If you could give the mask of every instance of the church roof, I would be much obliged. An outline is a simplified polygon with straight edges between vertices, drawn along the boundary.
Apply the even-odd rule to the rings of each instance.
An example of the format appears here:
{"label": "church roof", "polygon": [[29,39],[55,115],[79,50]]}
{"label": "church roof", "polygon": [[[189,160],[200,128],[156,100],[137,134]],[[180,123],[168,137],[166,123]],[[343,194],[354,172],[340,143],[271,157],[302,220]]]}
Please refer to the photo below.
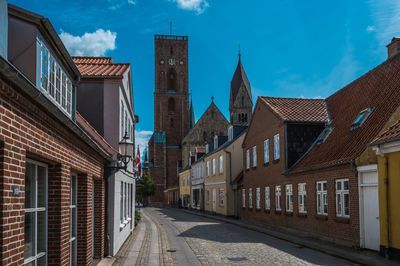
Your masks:
{"label": "church roof", "polygon": [[232,79],[231,81],[230,98],[230,107],[233,103],[233,102],[237,96],[237,95],[242,84],[243,83],[248,93],[250,100],[252,100],[252,97],[250,83],[248,79],[242,64],[241,61],[240,56],[239,54],[239,59],[238,64]]}

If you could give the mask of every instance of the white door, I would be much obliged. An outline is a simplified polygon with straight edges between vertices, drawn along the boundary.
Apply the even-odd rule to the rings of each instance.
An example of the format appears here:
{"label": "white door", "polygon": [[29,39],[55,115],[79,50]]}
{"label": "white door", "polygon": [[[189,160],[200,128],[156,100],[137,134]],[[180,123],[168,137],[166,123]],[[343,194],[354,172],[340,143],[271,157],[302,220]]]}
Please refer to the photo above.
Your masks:
{"label": "white door", "polygon": [[360,182],[360,219],[361,247],[373,250],[379,250],[380,240],[379,212],[378,184],[378,174],[376,170],[372,171],[368,171],[364,172],[359,172]]}
{"label": "white door", "polygon": [[212,197],[213,211],[216,212],[216,191],[215,187],[212,191]]}

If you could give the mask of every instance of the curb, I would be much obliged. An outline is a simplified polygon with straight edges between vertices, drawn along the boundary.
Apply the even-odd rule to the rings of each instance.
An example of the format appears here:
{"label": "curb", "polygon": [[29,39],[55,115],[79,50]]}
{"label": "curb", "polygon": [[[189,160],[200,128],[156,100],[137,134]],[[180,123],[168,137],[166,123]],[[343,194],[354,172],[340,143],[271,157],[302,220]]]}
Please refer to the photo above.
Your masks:
{"label": "curb", "polygon": [[284,233],[278,232],[274,232],[270,230],[261,228],[257,226],[253,225],[247,225],[228,218],[225,218],[186,210],[182,210],[186,213],[203,217],[224,222],[238,226],[244,228],[271,236],[278,239],[290,242],[297,245],[301,246],[324,253],[338,258],[344,259],[351,262],[363,265],[379,266],[384,264],[387,265],[400,265],[394,261],[390,261],[383,258],[361,254],[356,253],[357,251],[350,252],[343,250],[340,248],[331,248],[327,245],[322,246],[319,244],[315,244],[310,241],[306,241],[298,239],[291,237]]}

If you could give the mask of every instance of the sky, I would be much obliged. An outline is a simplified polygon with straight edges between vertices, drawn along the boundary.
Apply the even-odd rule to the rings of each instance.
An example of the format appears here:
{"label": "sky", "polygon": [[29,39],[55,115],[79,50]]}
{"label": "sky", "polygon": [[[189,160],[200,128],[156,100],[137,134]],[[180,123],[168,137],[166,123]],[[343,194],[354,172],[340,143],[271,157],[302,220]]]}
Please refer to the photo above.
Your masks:
{"label": "sky", "polygon": [[140,144],[142,151],[153,130],[154,54],[154,34],[169,34],[171,20],[173,35],[189,35],[189,89],[192,93],[196,120],[204,112],[211,102],[211,96],[215,97],[214,101],[228,120],[230,82],[238,62],[238,48],[240,43],[243,64],[251,85],[254,105],[258,96],[325,98],[384,61],[387,56],[386,46],[394,36],[400,36],[400,1],[386,0],[337,0],[333,1],[309,0],[149,0],[88,0],[84,1],[64,0],[8,0],[13,4],[47,17],[72,55],[114,56],[114,62],[131,63],[133,72],[134,107],[141,120],[136,126],[136,142]]}

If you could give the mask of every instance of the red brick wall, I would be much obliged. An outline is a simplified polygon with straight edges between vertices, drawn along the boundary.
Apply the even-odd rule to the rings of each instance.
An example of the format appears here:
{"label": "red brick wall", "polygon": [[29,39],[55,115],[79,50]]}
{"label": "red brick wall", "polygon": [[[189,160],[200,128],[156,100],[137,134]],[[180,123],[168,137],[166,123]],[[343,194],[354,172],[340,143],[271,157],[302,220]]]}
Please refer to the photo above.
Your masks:
{"label": "red brick wall", "polygon": [[[284,124],[268,109],[259,104],[256,105],[252,121],[243,145],[244,171],[243,187],[239,190],[240,218],[253,222],[291,229],[313,236],[355,245],[359,245],[359,229],[358,186],[357,175],[352,170],[349,164],[300,174],[286,176],[281,174],[285,169],[285,147]],[[349,178],[350,187],[350,219],[342,219],[336,218],[335,188],[335,179]],[[328,191],[328,216],[324,218],[316,216],[316,181],[327,181]],[[297,187],[299,183],[306,183],[307,199],[307,215],[298,215],[298,198]],[[293,214],[286,214],[285,208],[285,184],[293,184]],[[280,132],[280,160],[274,161],[273,154],[273,136]],[[275,185],[281,185],[281,213],[275,212]],[[264,152],[263,141],[268,138],[270,142],[269,164],[264,164]],[[265,211],[265,198],[264,190],[265,186],[270,186],[270,204],[271,208],[269,212]],[[261,210],[256,209],[256,187],[260,187],[260,194]],[[257,146],[257,167],[253,168],[252,146]],[[248,209],[248,190],[252,187],[253,209]],[[246,170],[246,149],[250,149],[250,169]],[[246,208],[242,208],[242,188],[246,189]]]}
{"label": "red brick wall", "polygon": [[94,244],[94,257],[98,259],[104,257],[105,234],[105,226],[104,228],[105,220],[105,207],[104,209],[105,203],[105,179],[94,179],[94,224],[95,229],[94,236],[95,239]]}
{"label": "red brick wall", "polygon": [[[48,251],[49,265],[69,264],[69,210],[67,206],[69,205],[70,182],[69,182],[71,171],[83,174],[83,183],[88,185],[81,188],[86,193],[91,192],[91,177],[102,180],[104,160],[98,155],[94,151],[69,129],[40,107],[31,99],[27,97],[16,87],[12,87],[4,78],[0,77],[0,172],[0,213],[1,221],[0,228],[1,234],[0,243],[1,247],[0,258],[0,264],[12,264],[19,265],[23,264],[24,248],[24,217],[25,165],[26,157],[47,163],[49,167],[49,192],[48,212],[49,216],[48,239]],[[83,217],[89,221],[83,223],[83,227],[87,228],[81,243],[84,254],[80,261],[85,264],[91,264],[91,235],[89,227],[91,220],[91,200],[83,194],[82,200],[78,204],[82,205],[87,213]],[[12,186],[17,186],[21,192],[19,197],[12,197]]]}

